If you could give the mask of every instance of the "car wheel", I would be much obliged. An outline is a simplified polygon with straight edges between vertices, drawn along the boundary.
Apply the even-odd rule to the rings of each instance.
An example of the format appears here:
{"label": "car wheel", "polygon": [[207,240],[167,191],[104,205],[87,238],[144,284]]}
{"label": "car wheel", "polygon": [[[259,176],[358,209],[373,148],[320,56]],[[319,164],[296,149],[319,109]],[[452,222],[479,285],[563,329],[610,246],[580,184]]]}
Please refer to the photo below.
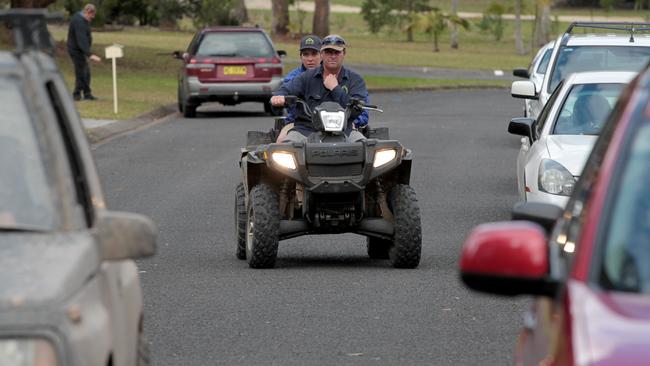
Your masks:
{"label": "car wheel", "polygon": [[421,244],[422,238],[420,213],[415,192],[411,186],[401,184],[397,184],[391,191],[390,200],[391,207],[394,218],[394,232],[393,245],[389,251],[389,259],[394,268],[414,268],[418,266],[421,256]]}
{"label": "car wheel", "polygon": [[184,102],[182,107],[183,111],[183,117],[188,118],[192,118],[196,117],[196,110],[198,106],[187,102]]}
{"label": "car wheel", "polygon": [[271,102],[265,102],[264,104],[264,108],[265,112],[272,116],[283,116],[284,112],[283,108],[274,107],[269,103]]}
{"label": "car wheel", "polygon": [[177,99],[178,109],[180,113],[183,113],[183,99],[181,93],[181,88],[179,84],[177,95]]}
{"label": "car wheel", "polygon": [[151,363],[149,344],[145,335],[141,332],[138,337],[137,352],[137,366],[149,366]]}
{"label": "car wheel", "polygon": [[378,238],[374,237],[367,237],[367,250],[368,256],[372,259],[389,259],[389,252],[393,241]]}
{"label": "car wheel", "polygon": [[279,236],[280,216],[278,204],[278,199],[276,193],[267,184],[259,184],[252,188],[249,197],[248,213],[246,223],[246,258],[248,263],[251,268],[272,268],[275,264],[277,256],[279,241]]}
{"label": "car wheel", "polygon": [[236,256],[239,260],[246,260],[246,222],[247,218],[245,200],[245,192],[243,183],[239,183],[236,188],[235,197],[234,218],[235,226]]}

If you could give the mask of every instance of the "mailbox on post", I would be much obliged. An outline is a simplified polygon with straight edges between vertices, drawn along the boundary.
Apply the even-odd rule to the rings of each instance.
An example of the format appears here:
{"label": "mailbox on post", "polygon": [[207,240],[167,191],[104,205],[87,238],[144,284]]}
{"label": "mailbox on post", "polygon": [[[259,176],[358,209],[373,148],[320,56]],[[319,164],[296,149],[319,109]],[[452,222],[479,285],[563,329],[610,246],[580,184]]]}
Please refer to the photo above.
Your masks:
{"label": "mailbox on post", "polygon": [[116,71],[116,58],[123,58],[123,46],[118,44],[114,44],[105,48],[105,58],[113,60],[112,61],[113,85],[114,112],[116,114],[118,113],[117,94]]}

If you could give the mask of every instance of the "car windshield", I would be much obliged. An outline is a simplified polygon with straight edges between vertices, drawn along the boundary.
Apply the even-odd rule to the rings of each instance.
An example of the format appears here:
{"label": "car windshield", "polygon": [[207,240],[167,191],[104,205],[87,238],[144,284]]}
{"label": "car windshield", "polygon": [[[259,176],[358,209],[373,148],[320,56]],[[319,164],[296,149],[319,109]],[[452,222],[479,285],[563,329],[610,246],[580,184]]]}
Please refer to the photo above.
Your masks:
{"label": "car windshield", "polygon": [[270,43],[263,33],[259,32],[213,32],[205,34],[200,43],[196,55],[203,56],[240,57],[256,57],[269,58],[274,56],[274,52]]}
{"label": "car windshield", "polygon": [[578,84],[573,86],[565,100],[556,121],[552,134],[561,135],[578,135],[582,134],[591,135],[595,135],[599,134],[602,127],[610,113],[619,96],[619,95],[625,84],[606,84]]}
{"label": "car windshield", "polygon": [[553,49],[549,47],[544,53],[538,66],[536,70],[536,73],[543,75],[545,74],[552,54]]}
{"label": "car windshield", "polygon": [[548,93],[552,92],[561,80],[566,79],[571,73],[590,71],[638,71],[650,61],[650,47],[628,46],[565,46],[559,50],[559,54],[548,85]]}
{"label": "car windshield", "polygon": [[626,291],[650,293],[650,125],[645,123],[635,135],[623,169],[620,176],[619,189],[615,192],[611,211],[609,217],[608,232],[606,237],[603,267],[604,276],[600,276],[606,287]]}
{"label": "car windshield", "polygon": [[0,103],[2,112],[0,116],[0,173],[0,227],[0,231],[31,230],[50,230],[54,228],[55,220],[52,200],[41,153],[39,152],[38,143],[18,81],[4,78],[0,80]]}

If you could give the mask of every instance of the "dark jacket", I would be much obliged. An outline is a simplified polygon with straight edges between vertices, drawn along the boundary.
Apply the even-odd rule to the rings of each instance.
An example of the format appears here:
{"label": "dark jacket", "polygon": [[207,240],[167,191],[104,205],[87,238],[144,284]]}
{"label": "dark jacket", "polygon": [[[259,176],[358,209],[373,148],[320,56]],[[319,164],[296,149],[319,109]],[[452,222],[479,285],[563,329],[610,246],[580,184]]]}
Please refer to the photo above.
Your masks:
{"label": "dark jacket", "polygon": [[84,18],[81,12],[77,12],[71,19],[68,32],[67,45],[69,54],[84,55],[88,57],[92,54],[91,51],[92,39],[90,23]]}
{"label": "dark jacket", "polygon": [[[307,102],[307,103],[312,110],[317,106],[326,101],[336,102],[345,108],[352,97],[364,100],[368,94],[364,80],[360,75],[353,71],[344,67],[343,66],[338,76],[338,81],[339,85],[331,91],[325,88],[323,84],[323,66],[305,71],[287,83],[283,83],[280,89],[275,92],[274,95],[294,95]],[[301,107],[297,107],[297,118],[294,124],[294,129],[306,136],[315,131],[311,123],[311,116],[307,116]],[[351,121],[357,118],[358,114],[350,116]]]}

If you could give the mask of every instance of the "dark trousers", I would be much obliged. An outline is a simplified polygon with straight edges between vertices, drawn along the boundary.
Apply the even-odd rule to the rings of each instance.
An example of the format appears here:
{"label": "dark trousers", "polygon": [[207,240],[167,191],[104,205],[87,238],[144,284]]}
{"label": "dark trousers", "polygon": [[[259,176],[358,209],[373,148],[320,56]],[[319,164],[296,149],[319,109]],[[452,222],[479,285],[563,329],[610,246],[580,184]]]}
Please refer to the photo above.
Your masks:
{"label": "dark trousers", "polygon": [[91,95],[90,83],[91,79],[90,70],[87,57],[80,53],[70,53],[71,58],[74,66],[75,76],[75,85],[73,95],[81,95],[81,91],[86,96]]}

